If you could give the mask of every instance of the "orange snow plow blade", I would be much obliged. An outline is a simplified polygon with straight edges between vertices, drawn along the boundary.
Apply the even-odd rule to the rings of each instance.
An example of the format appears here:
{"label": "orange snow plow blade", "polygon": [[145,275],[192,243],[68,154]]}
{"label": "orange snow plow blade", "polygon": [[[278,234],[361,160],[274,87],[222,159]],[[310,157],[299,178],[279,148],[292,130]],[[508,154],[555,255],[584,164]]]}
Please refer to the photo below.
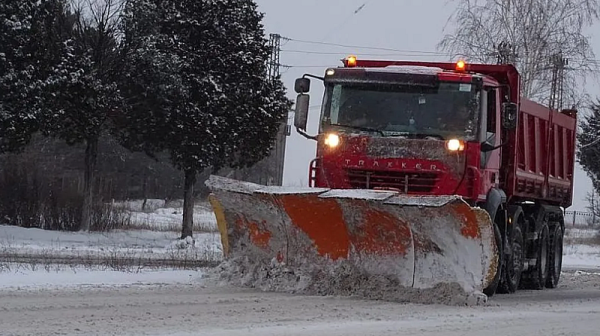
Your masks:
{"label": "orange snow plow blade", "polygon": [[254,265],[282,264],[293,270],[308,265],[325,273],[329,267],[344,263],[362,274],[392,278],[401,286],[412,288],[432,288],[441,283],[457,283],[466,291],[482,291],[494,278],[498,261],[492,223],[488,214],[482,209],[471,207],[459,197],[446,196],[428,197],[411,197],[391,191],[359,190],[338,190],[307,188],[268,187],[214,176],[205,183],[211,190],[210,200],[215,212],[226,259],[241,258]]}

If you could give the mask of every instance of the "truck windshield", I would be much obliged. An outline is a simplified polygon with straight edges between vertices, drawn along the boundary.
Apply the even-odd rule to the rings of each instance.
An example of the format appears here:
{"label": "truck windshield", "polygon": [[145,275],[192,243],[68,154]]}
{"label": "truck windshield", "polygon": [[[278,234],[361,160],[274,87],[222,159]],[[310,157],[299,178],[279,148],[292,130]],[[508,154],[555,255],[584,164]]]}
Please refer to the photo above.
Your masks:
{"label": "truck windshield", "polygon": [[479,105],[479,93],[475,86],[469,83],[443,82],[436,87],[432,87],[412,85],[399,85],[364,83],[339,83],[327,85],[322,122],[322,126],[326,128],[338,126],[350,132],[362,132],[366,130],[376,130],[375,134],[379,133],[388,136],[404,136],[418,138],[434,137],[443,139],[456,138],[471,140],[476,136]]}

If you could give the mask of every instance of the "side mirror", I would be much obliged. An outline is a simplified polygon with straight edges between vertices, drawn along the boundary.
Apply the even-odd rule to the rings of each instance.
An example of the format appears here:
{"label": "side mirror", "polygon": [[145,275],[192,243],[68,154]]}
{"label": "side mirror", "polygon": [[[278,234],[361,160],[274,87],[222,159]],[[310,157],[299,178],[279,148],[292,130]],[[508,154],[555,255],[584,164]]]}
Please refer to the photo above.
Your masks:
{"label": "side mirror", "polygon": [[513,103],[504,103],[502,107],[502,124],[505,129],[511,130],[515,129],[517,125],[518,113],[518,108],[517,104]]}
{"label": "side mirror", "polygon": [[297,97],[295,109],[294,125],[297,129],[306,130],[308,118],[309,104],[309,95],[300,93]]}
{"label": "side mirror", "polygon": [[295,92],[299,94],[308,93],[310,90],[310,79],[302,77],[303,78],[297,78],[295,81],[294,89],[295,87]]}

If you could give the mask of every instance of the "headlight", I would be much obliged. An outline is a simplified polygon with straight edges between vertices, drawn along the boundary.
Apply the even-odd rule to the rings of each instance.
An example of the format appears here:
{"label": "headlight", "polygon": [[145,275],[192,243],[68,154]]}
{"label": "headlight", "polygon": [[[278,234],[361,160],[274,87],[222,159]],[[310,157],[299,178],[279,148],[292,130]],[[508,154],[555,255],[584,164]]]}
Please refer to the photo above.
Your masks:
{"label": "headlight", "polygon": [[456,139],[451,139],[447,141],[446,146],[449,151],[460,151],[464,150],[464,145],[463,141]]}
{"label": "headlight", "polygon": [[340,142],[340,139],[338,135],[334,133],[331,133],[326,136],[324,141],[325,145],[329,146],[330,148],[334,148],[338,146]]}

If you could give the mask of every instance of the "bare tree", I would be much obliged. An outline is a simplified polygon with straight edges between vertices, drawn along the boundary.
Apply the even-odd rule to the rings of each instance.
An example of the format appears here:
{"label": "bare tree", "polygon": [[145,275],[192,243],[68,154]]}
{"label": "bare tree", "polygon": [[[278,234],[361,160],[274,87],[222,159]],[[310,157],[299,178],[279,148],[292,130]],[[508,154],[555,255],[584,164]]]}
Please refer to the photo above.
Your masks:
{"label": "bare tree", "polygon": [[438,44],[438,48],[458,57],[462,57],[475,61],[488,63],[495,62],[498,58],[498,47],[502,42],[512,46],[512,55],[509,59],[517,68],[522,76],[522,96],[547,104],[551,94],[552,78],[555,57],[559,55],[569,60],[564,76],[564,103],[577,108],[587,99],[587,95],[580,93],[582,86],[585,82],[586,76],[598,67],[588,36],[584,36],[584,29],[592,25],[600,16],[600,1],[596,0],[451,0],[458,3],[457,9],[449,19],[456,25],[452,34],[446,34]]}
{"label": "bare tree", "polygon": [[586,201],[588,202],[587,210],[591,212],[592,216],[588,221],[589,222],[588,224],[592,226],[596,226],[596,225],[600,219],[600,196],[596,191],[592,191],[587,193],[586,197]]}

